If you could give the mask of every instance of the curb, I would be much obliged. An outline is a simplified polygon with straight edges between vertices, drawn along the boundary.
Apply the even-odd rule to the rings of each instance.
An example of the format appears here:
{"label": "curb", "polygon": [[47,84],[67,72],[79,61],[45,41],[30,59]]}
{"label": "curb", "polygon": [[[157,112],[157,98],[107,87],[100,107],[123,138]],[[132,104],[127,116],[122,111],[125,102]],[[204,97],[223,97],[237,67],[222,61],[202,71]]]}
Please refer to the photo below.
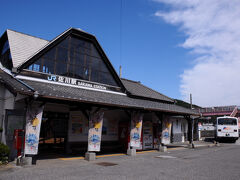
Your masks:
{"label": "curb", "polygon": [[221,145],[219,144],[210,144],[202,145],[198,145],[194,144],[194,148],[208,147],[210,148],[211,147],[219,147]]}

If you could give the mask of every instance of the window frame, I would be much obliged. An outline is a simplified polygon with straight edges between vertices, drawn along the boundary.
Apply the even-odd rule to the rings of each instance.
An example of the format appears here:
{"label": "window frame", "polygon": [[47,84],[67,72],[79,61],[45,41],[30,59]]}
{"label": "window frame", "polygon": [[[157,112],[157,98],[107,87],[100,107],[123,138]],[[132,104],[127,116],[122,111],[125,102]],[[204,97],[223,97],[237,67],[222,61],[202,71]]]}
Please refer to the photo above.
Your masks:
{"label": "window frame", "polygon": [[[52,74],[68,77],[74,78],[82,80],[96,83],[114,87],[119,87],[119,86],[113,75],[107,65],[104,59],[98,49],[93,42],[91,42],[82,38],[76,37],[72,35],[65,37],[61,42],[60,42],[50,49],[44,54],[38,58],[35,62],[39,61],[40,59],[41,63],[40,69],[41,70],[36,72],[43,73],[47,74],[49,73],[43,72],[43,66],[45,65],[44,61],[48,61],[53,63],[54,65],[53,70],[54,71],[48,74]],[[76,50],[78,48],[72,48],[73,44],[72,43],[72,39],[75,39],[87,42],[92,50],[94,48],[96,49],[90,51],[98,52],[98,56],[89,55],[89,54],[85,52],[85,47],[81,49],[80,50],[79,48],[80,52]],[[70,66],[80,67],[82,68],[83,66],[84,71],[88,71],[88,74],[85,78],[83,72],[82,78],[76,77],[77,73],[76,72],[76,68],[74,68],[73,74],[70,70]],[[58,57],[59,55],[59,49],[63,49],[66,50],[66,55],[67,59],[65,61],[61,60],[60,61]],[[67,66],[66,69],[66,73],[64,74],[60,74],[57,72],[57,68],[59,68],[59,64]],[[92,70],[97,71],[98,76],[102,74],[107,74],[106,78],[104,79],[99,77],[97,79],[96,77],[92,78]],[[97,68],[92,68],[92,64],[95,60],[99,60],[98,70]],[[81,60],[81,56],[83,56],[83,63],[76,63],[78,62],[76,58],[79,57]],[[36,64],[34,63],[33,63],[24,70],[26,70],[35,72],[33,69],[28,69],[30,66]],[[55,54],[53,59],[53,53],[52,55],[48,57],[48,52],[51,52],[49,51],[53,51]],[[68,47],[66,47],[66,42],[63,47],[61,44],[64,41],[68,41]],[[105,79],[111,79],[109,80],[111,81],[107,82],[106,83]],[[76,55],[78,54],[79,56]]]}

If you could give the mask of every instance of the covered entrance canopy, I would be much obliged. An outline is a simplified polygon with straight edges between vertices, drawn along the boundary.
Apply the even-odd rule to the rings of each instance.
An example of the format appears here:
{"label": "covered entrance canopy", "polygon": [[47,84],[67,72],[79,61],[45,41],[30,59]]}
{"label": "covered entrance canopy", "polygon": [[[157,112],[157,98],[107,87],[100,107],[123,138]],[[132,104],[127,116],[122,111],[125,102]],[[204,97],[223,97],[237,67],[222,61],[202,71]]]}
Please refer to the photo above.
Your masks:
{"label": "covered entrance canopy", "polygon": [[[102,137],[106,136],[106,139],[102,138],[101,147],[101,151],[112,152],[124,152],[128,148],[127,139],[121,141],[121,136],[127,137],[130,130],[131,112],[140,112],[147,115],[143,115],[143,132],[147,132],[147,135],[142,134],[143,141],[150,142],[148,146],[143,142],[142,146],[153,150],[156,137],[158,137],[156,127],[159,126],[157,122],[163,120],[164,115],[173,116],[180,115],[184,117],[198,114],[189,109],[178,106],[172,102],[162,101],[156,98],[167,98],[160,94],[153,92],[151,95],[152,90],[142,85],[141,83],[124,79],[121,79],[126,88],[131,90],[128,95],[124,94],[98,91],[76,87],[45,82],[39,82],[32,80],[22,79],[20,81],[3,72],[1,74],[2,78],[7,86],[14,87],[13,91],[17,94],[25,95],[37,103],[45,103],[40,138],[40,151],[43,143],[48,145],[43,147],[49,151],[49,142],[51,139],[51,143],[56,143],[54,152],[83,153],[87,151],[87,141],[88,132],[83,128],[75,124],[75,128],[81,129],[80,135],[72,134],[74,124],[72,117],[80,117],[84,123],[88,125],[89,117],[89,112],[99,109],[104,109],[105,113],[105,117],[103,124]],[[112,133],[112,136],[107,136],[109,126],[104,124],[109,122],[114,123],[116,133]],[[54,125],[52,132],[62,129],[62,131],[45,138],[49,134],[50,124]],[[139,91],[145,91],[144,97],[139,96]],[[50,119],[51,123],[44,122],[46,118]],[[146,97],[146,96],[155,96],[156,99]],[[55,118],[50,118],[47,116],[55,116]],[[38,96],[34,100],[34,96]],[[57,123],[54,119],[58,119]],[[151,123],[151,127],[149,127],[149,123]],[[124,133],[124,128],[126,128]]]}

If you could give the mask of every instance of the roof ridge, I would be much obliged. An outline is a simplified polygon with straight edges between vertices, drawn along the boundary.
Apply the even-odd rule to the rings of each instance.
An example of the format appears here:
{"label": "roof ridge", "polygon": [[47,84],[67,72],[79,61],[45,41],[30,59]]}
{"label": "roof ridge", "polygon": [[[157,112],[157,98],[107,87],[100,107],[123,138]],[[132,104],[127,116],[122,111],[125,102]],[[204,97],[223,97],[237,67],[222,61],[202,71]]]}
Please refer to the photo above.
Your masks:
{"label": "roof ridge", "polygon": [[39,37],[35,36],[25,33],[14,30],[10,29],[5,30],[8,31],[8,30],[13,32],[17,33],[28,36],[39,39],[50,42],[50,41]]}
{"label": "roof ridge", "polygon": [[[145,88],[148,89],[148,90],[158,94],[159,95],[160,95],[174,102],[174,99],[167,96],[159,92],[158,91],[151,88],[143,84],[139,81],[135,81],[123,78],[120,79],[123,80],[134,83],[140,85]],[[152,98],[150,97],[149,97],[147,98]]]}
{"label": "roof ridge", "polygon": [[141,85],[159,94],[163,96],[172,100],[173,102],[174,100],[174,99],[167,96],[159,92],[158,91],[151,88],[141,83],[138,83]]}
{"label": "roof ridge", "polygon": [[141,84],[141,82],[140,81],[136,81],[124,78],[119,78],[122,80],[124,80],[136,83]]}

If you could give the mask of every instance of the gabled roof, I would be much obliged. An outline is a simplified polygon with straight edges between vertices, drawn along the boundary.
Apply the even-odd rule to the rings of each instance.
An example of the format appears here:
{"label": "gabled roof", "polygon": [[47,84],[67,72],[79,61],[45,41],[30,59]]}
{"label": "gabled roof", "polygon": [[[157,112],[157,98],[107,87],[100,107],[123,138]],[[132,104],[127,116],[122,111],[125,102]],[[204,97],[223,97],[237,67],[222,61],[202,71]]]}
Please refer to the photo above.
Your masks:
{"label": "gabled roof", "polygon": [[121,79],[128,92],[130,92],[130,95],[137,97],[142,97],[154,100],[164,101],[167,102],[174,103],[174,100],[152,89],[144,85],[139,82],[126,79],[122,79],[124,78]]}
{"label": "gabled roof", "polygon": [[69,28],[61,34],[51,41],[50,41],[44,46],[34,53],[21,64],[17,67],[18,71],[20,71],[30,65],[39,58],[45,53],[52,48],[62,41],[67,37],[72,34],[77,36],[80,37],[81,37],[90,41],[95,45],[103,59],[106,65],[109,69],[111,73],[111,74],[115,80],[121,88],[124,93],[126,90],[122,82],[119,77],[110,61],[105,53],[103,49],[99,43],[94,35],[90,34],[85,32],[80,29],[73,28]]}
{"label": "gabled roof", "polygon": [[25,34],[11,30],[8,29],[6,32],[9,43],[13,66],[15,68],[19,66],[23,63],[30,57],[40,49],[50,42],[49,41],[35,37]]}

